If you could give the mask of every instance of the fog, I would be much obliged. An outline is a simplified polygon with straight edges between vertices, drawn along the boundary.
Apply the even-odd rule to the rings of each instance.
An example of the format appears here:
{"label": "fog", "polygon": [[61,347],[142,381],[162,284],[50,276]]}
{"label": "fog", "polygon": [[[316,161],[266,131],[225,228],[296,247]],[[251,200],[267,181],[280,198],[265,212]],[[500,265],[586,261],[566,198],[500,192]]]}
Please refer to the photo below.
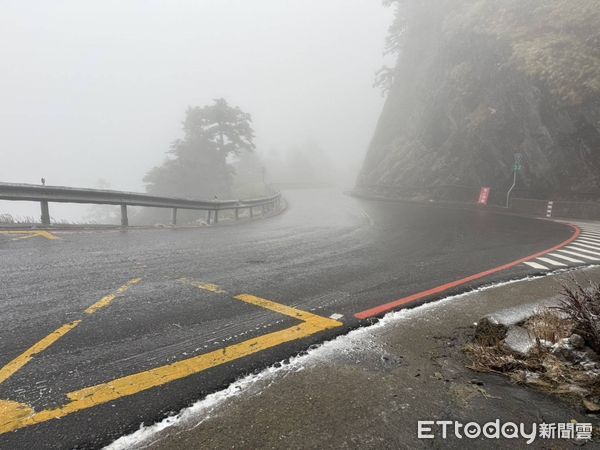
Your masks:
{"label": "fog", "polygon": [[[298,2],[289,0],[167,1],[3,1],[0,19],[1,34],[0,135],[2,143],[0,181],[37,183],[45,176],[47,184],[87,187],[109,186],[114,189],[144,191],[143,174],[163,160],[171,142],[180,136],[186,107],[206,104],[220,96],[252,115],[258,154],[282,153],[306,141],[317,142],[335,164],[338,172],[353,179],[371,136],[384,99],[372,85],[375,71],[384,63],[383,41],[393,13],[377,0],[335,0]],[[39,214],[37,205],[1,202],[0,212]],[[75,209],[53,206],[53,214],[71,215]]]}

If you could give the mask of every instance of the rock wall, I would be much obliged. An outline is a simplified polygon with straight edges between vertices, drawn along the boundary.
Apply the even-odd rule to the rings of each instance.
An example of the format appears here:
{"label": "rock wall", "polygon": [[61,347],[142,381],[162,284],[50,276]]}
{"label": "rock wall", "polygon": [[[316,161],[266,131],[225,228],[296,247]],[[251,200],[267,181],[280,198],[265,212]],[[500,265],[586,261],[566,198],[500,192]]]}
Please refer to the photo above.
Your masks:
{"label": "rock wall", "polygon": [[[480,186],[490,186],[498,203],[511,184],[514,154],[521,153],[523,161],[517,185],[521,195],[542,198],[600,198],[600,46],[596,46],[600,31],[600,2],[581,1],[587,6],[566,23],[562,15],[572,4],[561,1],[535,2],[524,0],[436,1],[428,0],[410,9],[399,9],[399,14],[408,14],[403,45],[394,70],[394,79],[357,183],[358,188],[369,189],[378,186],[390,186],[410,197],[442,192],[463,189],[476,192]],[[542,2],[548,7],[540,11]]]}

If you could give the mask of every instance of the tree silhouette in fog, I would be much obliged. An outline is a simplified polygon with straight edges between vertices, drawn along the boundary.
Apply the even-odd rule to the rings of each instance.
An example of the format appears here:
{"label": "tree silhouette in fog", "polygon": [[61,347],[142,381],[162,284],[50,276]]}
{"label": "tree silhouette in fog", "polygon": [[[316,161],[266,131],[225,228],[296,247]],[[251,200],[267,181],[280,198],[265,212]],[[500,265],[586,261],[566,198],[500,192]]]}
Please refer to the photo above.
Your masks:
{"label": "tree silhouette in fog", "polygon": [[226,198],[231,196],[231,189],[233,170],[226,160],[228,156],[239,154],[243,150],[253,151],[255,147],[254,142],[254,132],[251,126],[251,116],[237,107],[230,107],[224,98],[214,100],[213,104],[200,107],[189,107],[183,124],[184,138],[173,141],[167,159],[163,164],[150,170],[144,178],[149,193],[201,199],[211,199],[215,196]]}
{"label": "tree silhouette in fog", "polygon": [[203,138],[215,144],[219,152],[226,156],[239,153],[242,149],[254,150],[254,132],[250,125],[251,121],[251,115],[244,112],[238,107],[230,107],[224,98],[214,99],[214,104],[201,107],[188,108],[183,126],[187,138]]}

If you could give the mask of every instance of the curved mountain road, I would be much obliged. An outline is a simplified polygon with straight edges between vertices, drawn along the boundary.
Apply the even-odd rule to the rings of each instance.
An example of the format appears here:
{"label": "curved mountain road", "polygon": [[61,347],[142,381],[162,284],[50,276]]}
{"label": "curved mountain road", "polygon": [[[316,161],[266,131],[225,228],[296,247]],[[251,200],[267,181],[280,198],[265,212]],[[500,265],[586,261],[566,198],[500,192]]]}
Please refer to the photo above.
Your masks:
{"label": "curved mountain road", "polygon": [[[415,204],[355,200],[333,190],[286,191],[289,208],[283,215],[253,222],[196,229],[57,232],[54,241],[39,235],[26,240],[0,234],[0,448],[96,448],[179,409],[251,371],[259,370],[360,324],[358,318],[386,312],[382,305],[516,261],[557,246],[573,237],[573,229],[563,224],[478,210]],[[482,284],[536,272],[533,266],[518,264],[488,276],[469,280],[404,305],[410,306]]]}

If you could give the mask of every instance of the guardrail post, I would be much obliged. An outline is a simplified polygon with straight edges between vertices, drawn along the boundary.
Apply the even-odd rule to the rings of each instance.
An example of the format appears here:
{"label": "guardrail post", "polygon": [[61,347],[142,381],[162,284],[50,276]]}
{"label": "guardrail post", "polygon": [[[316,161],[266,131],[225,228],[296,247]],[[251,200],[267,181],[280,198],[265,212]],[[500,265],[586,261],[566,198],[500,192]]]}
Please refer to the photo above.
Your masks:
{"label": "guardrail post", "polygon": [[250,217],[252,218],[254,217],[254,213],[253,208],[251,205],[249,208]]}
{"label": "guardrail post", "polygon": [[214,223],[217,224],[218,222],[218,214],[219,210],[214,210]]}
{"label": "guardrail post", "polygon": [[207,224],[210,225],[211,223],[211,218],[212,212],[211,210],[207,210]]}
{"label": "guardrail post", "polygon": [[176,225],[177,223],[177,208],[173,208],[172,210],[171,223],[172,225]]}
{"label": "guardrail post", "polygon": [[127,209],[127,205],[122,204],[121,207],[121,226],[124,227],[128,227],[128,220]]}
{"label": "guardrail post", "polygon": [[266,206],[264,203],[261,207],[261,215],[263,215],[264,217],[266,210]]}
{"label": "guardrail post", "polygon": [[235,219],[236,221],[239,220],[239,208],[235,208]]}
{"label": "guardrail post", "polygon": [[42,225],[50,225],[49,205],[47,200],[43,200],[40,202],[41,206],[41,221]]}

